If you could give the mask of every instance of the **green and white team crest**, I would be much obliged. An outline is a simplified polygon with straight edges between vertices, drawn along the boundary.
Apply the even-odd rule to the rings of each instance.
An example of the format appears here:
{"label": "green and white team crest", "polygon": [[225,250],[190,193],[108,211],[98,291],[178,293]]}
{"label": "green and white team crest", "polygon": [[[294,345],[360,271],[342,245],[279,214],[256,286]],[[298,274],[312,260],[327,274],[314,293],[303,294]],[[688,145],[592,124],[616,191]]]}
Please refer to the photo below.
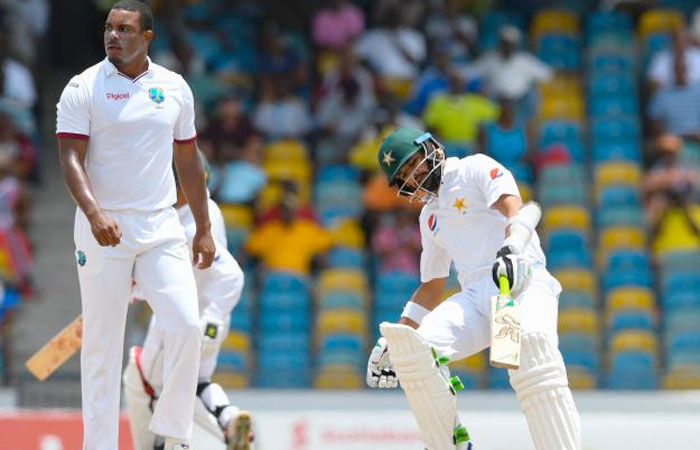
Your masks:
{"label": "green and white team crest", "polygon": [[396,176],[402,166],[418,151],[422,149],[422,145],[417,141],[427,133],[416,129],[402,127],[395,130],[386,137],[379,149],[378,156],[379,165],[389,181],[390,185],[394,185]]}
{"label": "green and white team crest", "polygon": [[164,96],[163,89],[159,87],[149,88],[149,98],[158,105],[164,101]]}
{"label": "green and white team crest", "polygon": [[75,254],[77,264],[81,267],[83,267],[86,263],[86,257],[85,253],[81,250],[77,250]]}

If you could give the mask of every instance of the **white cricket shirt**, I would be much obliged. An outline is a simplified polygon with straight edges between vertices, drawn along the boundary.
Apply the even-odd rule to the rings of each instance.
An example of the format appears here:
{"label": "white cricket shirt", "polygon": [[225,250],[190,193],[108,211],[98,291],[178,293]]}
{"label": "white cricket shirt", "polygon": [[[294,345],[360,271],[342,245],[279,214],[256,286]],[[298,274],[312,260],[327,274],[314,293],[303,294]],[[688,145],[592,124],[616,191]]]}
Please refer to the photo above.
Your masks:
{"label": "white cricket shirt", "polygon": [[[491,270],[498,250],[502,247],[505,237],[506,218],[491,206],[504,194],[520,196],[516,183],[511,173],[495,160],[482,154],[459,158],[448,158],[445,162],[441,185],[436,199],[423,207],[419,218],[422,243],[420,268],[422,282],[449,276],[450,264],[453,260],[462,289],[486,276],[491,277]],[[546,266],[538,235],[534,232],[522,255],[533,264],[533,268]]]}
{"label": "white cricket shirt", "polygon": [[186,143],[196,139],[193,95],[185,80],[177,74],[149,61],[149,69],[134,79],[121,74],[113,64],[106,59],[72,78],[65,88],[57,105],[57,137],[62,138],[79,138],[89,140],[86,162],[86,169],[100,207],[107,210],[126,210],[151,211],[172,206],[177,199],[172,171],[173,142]]}

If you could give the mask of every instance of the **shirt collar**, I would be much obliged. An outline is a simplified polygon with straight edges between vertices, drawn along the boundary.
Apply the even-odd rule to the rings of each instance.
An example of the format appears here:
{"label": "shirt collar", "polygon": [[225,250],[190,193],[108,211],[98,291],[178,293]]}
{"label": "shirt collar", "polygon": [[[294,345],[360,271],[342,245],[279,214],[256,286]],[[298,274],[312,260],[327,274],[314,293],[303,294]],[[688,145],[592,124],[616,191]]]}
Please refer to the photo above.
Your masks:
{"label": "shirt collar", "polygon": [[[119,73],[119,72],[115,65],[106,57],[103,61],[103,66],[106,76],[110,76]],[[146,71],[135,78],[134,80],[140,78],[147,73],[152,73],[153,68],[153,64],[149,56],[147,56],[148,67]]]}
{"label": "shirt collar", "polygon": [[458,174],[460,158],[450,157],[446,158],[441,179],[441,183],[439,188],[437,201],[442,209],[443,208],[449,207],[452,201],[450,193],[454,190],[454,188],[460,186],[455,186],[455,180]]}

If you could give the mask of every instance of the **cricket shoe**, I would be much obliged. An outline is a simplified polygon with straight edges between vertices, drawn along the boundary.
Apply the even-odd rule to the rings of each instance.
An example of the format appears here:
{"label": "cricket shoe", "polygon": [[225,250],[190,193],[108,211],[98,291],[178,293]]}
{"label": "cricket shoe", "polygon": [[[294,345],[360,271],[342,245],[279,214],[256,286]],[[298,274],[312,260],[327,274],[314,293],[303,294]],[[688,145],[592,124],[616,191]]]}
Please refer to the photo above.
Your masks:
{"label": "cricket shoe", "polygon": [[187,442],[180,439],[169,438],[167,436],[165,440],[165,445],[164,450],[193,450]]}
{"label": "cricket shoe", "polygon": [[239,410],[234,417],[230,420],[225,428],[224,433],[226,437],[227,445],[227,450],[250,450],[251,446],[250,445],[254,438],[252,427],[252,420],[250,412],[243,410]]}

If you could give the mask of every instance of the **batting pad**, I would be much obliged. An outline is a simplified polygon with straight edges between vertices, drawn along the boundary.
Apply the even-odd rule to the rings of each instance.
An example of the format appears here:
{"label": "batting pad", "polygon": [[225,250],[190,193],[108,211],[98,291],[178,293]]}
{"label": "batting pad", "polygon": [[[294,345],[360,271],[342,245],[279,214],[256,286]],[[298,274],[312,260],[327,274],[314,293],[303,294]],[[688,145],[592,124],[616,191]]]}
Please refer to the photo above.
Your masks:
{"label": "batting pad", "polygon": [[449,376],[445,376],[437,363],[431,347],[427,341],[412,328],[406,325],[383,322],[380,326],[381,334],[386,338],[391,359],[400,382],[419,427],[428,450],[455,450],[456,446],[453,439],[455,428],[459,422],[456,410],[456,399],[450,388]]}
{"label": "batting pad", "polygon": [[509,370],[510,382],[518,397],[521,408],[525,415],[535,446],[537,450],[579,450],[581,446],[580,418],[571,393],[562,356],[554,344],[542,333],[533,333],[521,336],[521,365],[519,370]]}
{"label": "batting pad", "polygon": [[155,435],[148,428],[152,417],[151,404],[152,397],[146,392],[136,361],[141,348],[131,347],[129,361],[123,375],[123,384],[124,390],[125,406],[129,419],[129,424],[135,450],[153,450],[155,443]]}

